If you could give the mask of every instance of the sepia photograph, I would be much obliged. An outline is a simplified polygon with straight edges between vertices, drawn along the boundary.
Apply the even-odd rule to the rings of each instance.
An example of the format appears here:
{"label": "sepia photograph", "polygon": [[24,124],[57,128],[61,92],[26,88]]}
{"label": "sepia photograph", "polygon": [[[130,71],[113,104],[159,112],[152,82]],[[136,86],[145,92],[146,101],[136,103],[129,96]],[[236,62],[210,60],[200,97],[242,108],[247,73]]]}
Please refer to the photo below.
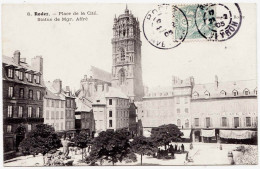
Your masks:
{"label": "sepia photograph", "polygon": [[87,2],[55,3],[10,3],[6,2],[1,4],[2,78],[2,91],[1,102],[3,142],[2,155],[4,167],[37,167],[72,166],[183,166],[258,165],[258,135],[257,62],[257,3],[225,3],[221,1],[216,3],[180,2],[163,3],[158,1],[151,3],[146,2],[132,3]]}

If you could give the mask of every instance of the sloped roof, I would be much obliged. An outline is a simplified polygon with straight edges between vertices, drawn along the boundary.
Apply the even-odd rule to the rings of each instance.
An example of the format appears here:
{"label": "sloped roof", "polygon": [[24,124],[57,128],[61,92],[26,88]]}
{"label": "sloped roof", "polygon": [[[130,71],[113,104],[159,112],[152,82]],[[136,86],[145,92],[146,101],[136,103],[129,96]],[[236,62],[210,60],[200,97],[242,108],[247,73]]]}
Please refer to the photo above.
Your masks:
{"label": "sloped roof", "polygon": [[49,99],[61,100],[65,100],[64,99],[57,95],[56,95],[50,91],[51,90],[46,89],[46,95],[45,93],[44,98]]}
{"label": "sloped roof", "polygon": [[75,100],[77,107],[76,111],[79,112],[90,112],[91,110],[91,106],[90,106],[86,104],[85,104],[83,100],[79,98],[76,98]]}
{"label": "sloped roof", "polygon": [[105,97],[112,97],[121,98],[128,99],[127,95],[125,94],[119,89],[113,87],[109,87],[109,91],[105,94]]}
{"label": "sloped roof", "polygon": [[90,77],[91,75],[93,79],[96,79],[101,80],[107,82],[111,82],[112,78],[112,77],[111,73],[108,72],[93,66],[91,66],[90,73]]}
{"label": "sloped roof", "polygon": [[36,70],[28,64],[20,61],[20,65],[19,66],[16,62],[15,64],[13,57],[9,57],[4,55],[2,57],[2,63],[9,65],[12,65],[18,68],[23,68],[27,70],[31,70],[35,72],[39,72]]}
{"label": "sloped roof", "polygon": [[250,95],[255,95],[254,92],[254,91],[257,87],[257,81],[255,80],[242,80],[240,81],[219,82],[217,87],[216,83],[199,84],[195,84],[194,88],[193,89],[193,94],[196,93],[200,94],[199,95],[198,98],[203,98],[205,97],[205,93],[207,90],[210,94],[210,97],[220,97],[221,95],[221,91],[225,91],[227,96],[233,97],[233,91],[236,90],[238,91],[238,95],[243,95],[244,90],[247,89],[250,91]]}

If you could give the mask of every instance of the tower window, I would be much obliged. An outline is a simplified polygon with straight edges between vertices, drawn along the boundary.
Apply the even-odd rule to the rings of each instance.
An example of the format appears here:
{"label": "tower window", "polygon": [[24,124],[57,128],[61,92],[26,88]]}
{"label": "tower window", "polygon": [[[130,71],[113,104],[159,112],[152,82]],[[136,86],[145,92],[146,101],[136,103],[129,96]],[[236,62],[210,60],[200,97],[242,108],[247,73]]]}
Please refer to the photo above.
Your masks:
{"label": "tower window", "polygon": [[125,80],[125,73],[123,69],[121,69],[119,73],[119,79],[120,85],[124,84]]}
{"label": "tower window", "polygon": [[124,49],[121,49],[120,53],[121,59],[121,61],[125,61],[125,53]]}

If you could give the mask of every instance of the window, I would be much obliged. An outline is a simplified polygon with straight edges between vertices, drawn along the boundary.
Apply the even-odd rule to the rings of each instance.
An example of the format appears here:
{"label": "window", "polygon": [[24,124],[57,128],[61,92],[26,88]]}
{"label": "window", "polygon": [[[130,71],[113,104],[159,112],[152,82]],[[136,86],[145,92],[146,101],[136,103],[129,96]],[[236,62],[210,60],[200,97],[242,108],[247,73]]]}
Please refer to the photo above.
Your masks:
{"label": "window", "polygon": [[112,117],[112,111],[109,111],[109,117]]}
{"label": "window", "polygon": [[195,127],[198,127],[199,125],[199,118],[195,118],[194,121],[195,119]]}
{"label": "window", "polygon": [[56,123],[56,129],[59,130],[59,123]]}
{"label": "window", "polygon": [[196,99],[200,96],[199,95],[196,91],[193,95],[193,98]]}
{"label": "window", "polygon": [[178,96],[176,99],[176,104],[180,104],[180,98]]}
{"label": "window", "polygon": [[15,71],[11,68],[8,68],[8,78],[13,78],[14,72]]}
{"label": "window", "polygon": [[28,132],[30,132],[32,128],[31,124],[28,124]]}
{"label": "window", "polygon": [[203,94],[205,94],[205,98],[209,98],[210,97],[210,93],[207,91]]}
{"label": "window", "polygon": [[66,102],[62,101],[61,102],[61,108],[64,108],[64,103]]}
{"label": "window", "polygon": [[185,113],[189,113],[189,112],[188,108],[185,108]]}
{"label": "window", "polygon": [[49,119],[49,111],[47,109],[46,114],[46,119]]}
{"label": "window", "polygon": [[63,122],[61,122],[61,126],[60,129],[63,130]]}
{"label": "window", "polygon": [[177,121],[177,126],[180,127],[181,127],[181,120],[179,118]]}
{"label": "window", "polygon": [[71,103],[71,108],[75,107],[74,106],[74,100],[72,98]]}
{"label": "window", "polygon": [[206,117],[206,127],[210,127],[210,117]]}
{"label": "window", "polygon": [[180,109],[178,107],[177,112],[178,113],[180,113]]}
{"label": "window", "polygon": [[36,75],[36,83],[39,84],[40,84],[40,75]]}
{"label": "window", "polygon": [[112,120],[109,120],[109,127],[112,127]]}
{"label": "window", "polygon": [[54,111],[51,111],[51,119],[54,119]]}
{"label": "window", "polygon": [[220,93],[221,96],[224,97],[226,96],[226,92],[222,90]]}
{"label": "window", "polygon": [[109,99],[109,105],[112,105],[112,99]]}
{"label": "window", "polygon": [[18,108],[18,117],[20,117],[20,119],[23,115],[23,108],[24,107],[20,106]]}
{"label": "window", "polygon": [[247,89],[244,90],[244,95],[246,95],[246,96],[250,94],[250,91]]}
{"label": "window", "polygon": [[54,100],[51,100],[51,107],[54,107]]}
{"label": "window", "polygon": [[36,118],[39,118],[40,116],[40,107],[37,107],[36,112]]}
{"label": "window", "polygon": [[24,98],[24,89],[22,88],[20,88],[19,95],[20,98]]}
{"label": "window", "polygon": [[59,119],[59,112],[57,110],[56,115],[56,119]]}
{"label": "window", "polygon": [[254,91],[255,95],[257,95],[257,87]]}
{"label": "window", "polygon": [[222,127],[227,127],[227,118],[226,117],[222,117]]}
{"label": "window", "polygon": [[8,108],[8,112],[7,117],[12,117],[13,111],[13,106],[9,105]]}
{"label": "window", "polygon": [[32,107],[30,105],[28,108],[28,117],[31,118],[32,116]]}
{"label": "window", "polygon": [[13,86],[9,86],[8,91],[8,97],[11,97],[9,98],[13,97],[14,93],[14,87]]}
{"label": "window", "polygon": [[71,107],[70,102],[71,104],[70,100],[66,100],[68,101],[66,102],[67,104],[66,105],[69,109]]}
{"label": "window", "polygon": [[64,117],[64,113],[65,112],[61,111],[61,119],[65,118]]}
{"label": "window", "polygon": [[59,108],[59,100],[54,101],[56,102],[56,108]]}
{"label": "window", "polygon": [[18,78],[19,80],[23,80],[23,75],[25,74],[21,71],[18,71]]}
{"label": "window", "polygon": [[190,120],[186,119],[185,124],[185,128],[189,128],[189,121]]}
{"label": "window", "polygon": [[12,130],[12,126],[11,125],[7,125],[7,131],[9,134]]}
{"label": "window", "polygon": [[46,99],[46,107],[49,107],[49,104],[50,100],[48,99]]}
{"label": "window", "polygon": [[239,127],[239,117],[234,117],[234,125],[235,129],[237,127]]}
{"label": "window", "polygon": [[233,91],[233,96],[238,96],[238,91],[236,90]]}
{"label": "window", "polygon": [[28,73],[28,81],[31,82],[32,82],[32,74]]}
{"label": "window", "polygon": [[121,61],[125,61],[125,52],[123,48],[121,48],[120,53]]}
{"label": "window", "polygon": [[246,117],[246,127],[250,127],[251,125],[251,117]]}
{"label": "window", "polygon": [[41,92],[39,91],[36,92],[37,98],[37,100],[41,100]]}
{"label": "window", "polygon": [[189,103],[188,102],[188,97],[183,98],[185,99],[185,104]]}
{"label": "window", "polygon": [[29,99],[33,99],[33,90],[29,90]]}

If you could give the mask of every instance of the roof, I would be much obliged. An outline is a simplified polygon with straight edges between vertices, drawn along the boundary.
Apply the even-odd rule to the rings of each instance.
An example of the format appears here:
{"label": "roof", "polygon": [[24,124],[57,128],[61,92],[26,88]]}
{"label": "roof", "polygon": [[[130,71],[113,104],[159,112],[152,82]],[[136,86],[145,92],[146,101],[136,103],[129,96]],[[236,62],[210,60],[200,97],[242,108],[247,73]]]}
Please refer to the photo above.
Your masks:
{"label": "roof", "polygon": [[93,66],[91,66],[90,73],[90,77],[91,75],[93,79],[96,79],[101,80],[107,82],[111,82],[112,78],[112,77],[111,73],[108,72]]}
{"label": "roof", "polygon": [[2,57],[2,63],[9,65],[12,65],[18,68],[23,68],[30,71],[30,70],[38,73],[40,72],[36,70],[28,64],[24,62],[21,62],[20,60],[20,64],[19,66],[16,62],[15,64],[13,57],[9,57],[4,55]]}
{"label": "roof", "polygon": [[218,82],[218,86],[216,83],[198,84],[195,84],[193,90],[193,96],[196,92],[197,93],[200,95],[196,98],[204,98],[205,96],[205,92],[209,92],[210,93],[210,97],[221,97],[221,93],[223,90],[226,94],[226,96],[234,97],[233,96],[233,92],[234,90],[238,91],[238,96],[241,95],[243,95],[244,90],[246,89],[250,91],[250,94],[248,95],[255,95],[254,92],[254,91],[257,87],[257,81],[255,80],[243,80],[239,81],[235,81],[223,82]]}
{"label": "roof", "polygon": [[149,89],[149,91],[145,96],[144,98],[161,97],[168,97],[173,96],[173,87],[169,86],[163,87],[159,86],[154,88]]}
{"label": "roof", "polygon": [[90,112],[91,110],[91,106],[90,106],[85,103],[84,104],[84,99],[76,98],[75,100],[77,107],[78,108],[74,111],[81,112]]}
{"label": "roof", "polygon": [[127,95],[123,93],[120,89],[112,87],[109,87],[109,89],[107,93],[106,92],[105,97],[109,97],[112,98],[113,97],[118,98],[129,99]]}
{"label": "roof", "polygon": [[46,89],[46,95],[45,93],[44,98],[48,99],[61,100],[65,100],[60,97],[61,96],[56,95],[50,91],[51,90]]}

